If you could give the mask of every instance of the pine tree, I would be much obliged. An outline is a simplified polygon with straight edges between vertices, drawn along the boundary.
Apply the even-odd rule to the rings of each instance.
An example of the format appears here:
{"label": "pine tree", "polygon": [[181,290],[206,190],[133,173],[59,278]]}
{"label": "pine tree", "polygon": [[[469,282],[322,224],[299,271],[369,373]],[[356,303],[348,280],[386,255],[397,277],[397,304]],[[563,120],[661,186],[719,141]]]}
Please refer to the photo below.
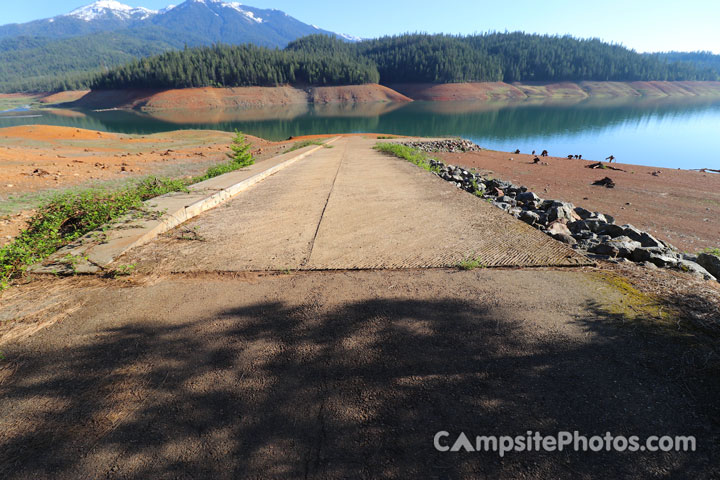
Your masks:
{"label": "pine tree", "polygon": [[232,159],[232,161],[240,167],[246,167],[254,164],[254,159],[250,151],[251,147],[250,143],[248,143],[245,136],[239,131],[235,130],[236,135],[235,136],[230,147],[232,153],[227,153],[228,157]]}

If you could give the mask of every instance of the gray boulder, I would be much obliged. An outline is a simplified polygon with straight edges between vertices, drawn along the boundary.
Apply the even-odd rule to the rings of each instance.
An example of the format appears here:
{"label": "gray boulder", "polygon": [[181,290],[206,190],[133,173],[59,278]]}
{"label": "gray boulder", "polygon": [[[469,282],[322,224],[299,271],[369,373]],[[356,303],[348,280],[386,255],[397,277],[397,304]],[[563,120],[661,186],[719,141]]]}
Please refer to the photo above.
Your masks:
{"label": "gray boulder", "polygon": [[503,202],[493,202],[493,205],[509,213],[513,206],[510,204]]}
{"label": "gray boulder", "polygon": [[631,258],[633,253],[636,249],[641,248],[641,244],[629,238],[622,236],[611,240],[603,239],[604,241],[592,247],[591,252],[612,257]]}
{"label": "gray boulder", "polygon": [[634,250],[631,256],[631,260],[638,263],[649,262],[651,257],[654,255],[659,255],[663,253],[663,250],[659,248],[646,248],[638,248]]}
{"label": "gray boulder", "polygon": [[598,233],[608,224],[602,220],[596,219],[586,219],[569,223],[568,225],[573,232],[577,232],[585,230],[588,230],[594,233]]}
{"label": "gray boulder", "polygon": [[617,237],[625,236],[625,228],[617,225],[608,223],[603,226],[602,227],[600,232],[609,235],[614,238]]}
{"label": "gray boulder", "polygon": [[697,263],[717,279],[720,279],[720,257],[712,254],[707,253],[703,253],[698,256]]}
{"label": "gray boulder", "polygon": [[597,239],[597,234],[596,234],[589,230],[582,230],[577,232],[574,236],[578,238],[585,239]]}
{"label": "gray boulder", "polygon": [[622,236],[613,239],[608,243],[616,247],[618,251],[618,256],[624,258],[630,258],[632,254],[636,249],[641,248],[641,243],[633,240],[626,236]]}
{"label": "gray boulder", "polygon": [[648,233],[638,229],[632,225],[624,225],[624,235],[632,239],[641,243],[643,247],[650,248],[665,248],[666,245]]}
{"label": "gray boulder", "polygon": [[520,213],[519,219],[531,225],[535,225],[539,222],[540,218],[540,216],[536,213],[531,211],[525,210]]}
{"label": "gray boulder", "polygon": [[558,220],[569,222],[573,222],[577,220],[573,204],[569,203],[557,202],[550,206],[548,213],[548,220],[551,222]]}
{"label": "gray boulder", "polygon": [[613,222],[609,222],[607,218],[604,214],[596,212],[592,212],[591,216],[589,217],[590,219],[599,220],[603,222],[604,223],[611,223]]}
{"label": "gray boulder", "polygon": [[700,277],[706,280],[717,280],[717,277],[708,272],[707,270],[697,263],[683,259],[678,260],[678,267],[682,270],[686,271]]}
{"label": "gray boulder", "polygon": [[574,210],[577,215],[582,219],[586,219],[592,217],[594,213],[581,207],[576,207]]}
{"label": "gray boulder", "polygon": [[600,243],[595,245],[589,249],[589,252],[610,257],[617,257],[619,253],[619,249],[615,245],[610,242],[606,242],[604,243]]}
{"label": "gray boulder", "polygon": [[533,202],[537,203],[541,202],[541,199],[535,193],[528,191],[526,192],[520,193],[516,196],[516,200],[521,201],[526,203]]}
{"label": "gray boulder", "polygon": [[659,254],[653,254],[652,253],[648,261],[654,264],[659,267],[673,267],[678,265],[679,261],[678,259],[665,253],[661,253]]}
{"label": "gray boulder", "polygon": [[559,233],[555,234],[550,235],[555,239],[569,245],[575,245],[578,243],[576,239],[569,235],[562,233]]}

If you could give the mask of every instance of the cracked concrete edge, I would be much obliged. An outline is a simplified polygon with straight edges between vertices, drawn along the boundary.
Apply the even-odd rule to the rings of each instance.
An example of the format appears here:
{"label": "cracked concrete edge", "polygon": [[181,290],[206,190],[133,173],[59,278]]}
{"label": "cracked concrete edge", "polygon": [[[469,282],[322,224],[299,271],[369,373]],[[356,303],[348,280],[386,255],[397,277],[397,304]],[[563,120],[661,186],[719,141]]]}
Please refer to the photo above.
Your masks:
{"label": "cracked concrete edge", "polygon": [[[341,138],[334,137],[320,145],[300,150],[298,154],[282,162],[243,180],[224,187],[210,187],[215,193],[207,195],[208,186],[223,183],[223,177],[227,178],[232,176],[234,172],[219,176],[191,186],[189,193],[182,194],[172,193],[153,198],[145,202],[151,211],[163,212],[162,203],[169,203],[174,210],[170,212],[166,211],[158,218],[150,220],[143,220],[141,224],[130,227],[137,232],[129,235],[124,234],[133,218],[128,216],[113,223],[108,235],[112,237],[99,244],[95,241],[96,232],[91,232],[71,244],[60,249],[43,262],[30,268],[29,272],[44,274],[71,273],[99,273],[106,266],[131,249],[144,244],[198,215],[222,204],[269,177]],[[78,259],[73,265],[64,260],[69,256]],[[116,228],[124,224],[127,228],[123,230]]]}

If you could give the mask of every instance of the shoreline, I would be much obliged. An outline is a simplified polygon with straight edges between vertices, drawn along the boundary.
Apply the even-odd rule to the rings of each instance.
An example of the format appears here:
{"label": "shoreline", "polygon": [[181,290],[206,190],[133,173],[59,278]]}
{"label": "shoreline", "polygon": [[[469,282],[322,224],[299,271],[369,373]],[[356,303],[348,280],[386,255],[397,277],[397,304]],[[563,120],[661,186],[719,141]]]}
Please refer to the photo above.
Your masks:
{"label": "shoreline", "polygon": [[[533,164],[534,155],[487,150],[479,152],[457,153],[436,153],[430,154],[447,164],[457,165],[524,186],[542,195],[611,215],[616,218],[618,224],[631,224],[688,253],[696,253],[708,248],[717,248],[720,243],[720,184],[720,174],[690,170],[616,163],[610,165],[621,170],[587,168],[596,160],[569,159],[565,157],[543,157],[543,164]],[[592,183],[608,176],[615,182],[615,188],[605,188]]]}
{"label": "shoreline", "polygon": [[[529,83],[512,83],[495,82],[440,84],[407,84],[385,85],[375,84],[319,87],[286,85],[273,87],[232,87],[222,88],[210,87],[158,90],[139,90],[69,91],[50,94],[40,93],[24,95],[44,105],[65,108],[80,108],[94,110],[120,109],[153,112],[180,110],[207,110],[298,105],[315,105],[385,103],[405,103],[415,101],[448,102],[459,101],[473,101],[478,102],[550,100],[563,101],[580,101],[590,99],[603,99],[720,98],[720,82],[707,81],[685,82],[586,82]],[[0,99],[13,99],[22,98],[24,94],[0,94]]]}

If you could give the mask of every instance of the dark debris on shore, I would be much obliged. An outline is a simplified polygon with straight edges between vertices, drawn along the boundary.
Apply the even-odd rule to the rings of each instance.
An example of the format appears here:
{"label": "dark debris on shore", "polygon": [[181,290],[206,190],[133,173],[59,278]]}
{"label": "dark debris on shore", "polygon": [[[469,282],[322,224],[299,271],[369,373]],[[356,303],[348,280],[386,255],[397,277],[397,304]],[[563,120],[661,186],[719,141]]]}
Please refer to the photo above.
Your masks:
{"label": "dark debris on shore", "polygon": [[[706,280],[717,280],[720,276],[720,258],[710,254],[693,254],[683,253],[671,245],[631,225],[617,225],[611,215],[591,211],[560,200],[542,198],[524,186],[518,186],[506,181],[490,178],[466,169],[431,159],[430,164],[433,173],[444,180],[454,183],[457,187],[484,199],[501,209],[548,235],[571,246],[592,258],[618,262],[634,262],[652,268],[672,268],[693,274]],[[404,145],[427,152],[452,152],[479,151],[483,149],[468,140],[424,141],[403,142]]]}

